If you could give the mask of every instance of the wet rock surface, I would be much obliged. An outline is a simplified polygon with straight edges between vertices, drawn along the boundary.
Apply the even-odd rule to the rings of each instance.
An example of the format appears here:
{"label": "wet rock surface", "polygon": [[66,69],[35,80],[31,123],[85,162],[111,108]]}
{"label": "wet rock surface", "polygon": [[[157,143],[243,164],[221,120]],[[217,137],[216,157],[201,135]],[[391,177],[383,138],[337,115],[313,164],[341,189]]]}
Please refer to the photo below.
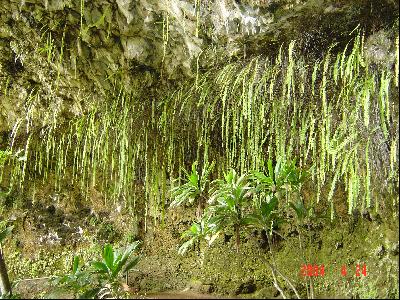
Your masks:
{"label": "wet rock surface", "polygon": [[[52,122],[52,117],[56,115],[59,123],[82,114],[90,109],[96,99],[115,89],[117,83],[122,83],[128,91],[139,91],[154,85],[161,80],[182,80],[210,68],[220,66],[228,61],[275,53],[281,44],[296,39],[300,50],[318,57],[327,46],[335,42],[346,44],[349,40],[345,37],[359,24],[368,32],[377,31],[396,19],[398,3],[389,0],[377,2],[373,1],[235,1],[231,0],[215,1],[164,0],[116,1],[30,1],[2,0],[0,4],[1,10],[0,29],[0,80],[1,84],[0,103],[0,133],[9,132],[19,116],[30,110],[29,99],[39,92],[41,105],[29,111],[35,126],[43,126]],[[382,32],[370,41],[369,54],[379,64],[388,64],[387,34]]]}

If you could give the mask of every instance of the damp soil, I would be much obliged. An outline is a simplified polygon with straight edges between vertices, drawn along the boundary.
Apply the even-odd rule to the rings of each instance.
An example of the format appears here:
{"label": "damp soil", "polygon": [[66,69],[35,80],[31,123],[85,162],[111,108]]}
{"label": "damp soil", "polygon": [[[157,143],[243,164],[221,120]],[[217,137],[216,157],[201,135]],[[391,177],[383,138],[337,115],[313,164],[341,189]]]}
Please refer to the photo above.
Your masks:
{"label": "damp soil", "polygon": [[[43,295],[45,299],[73,299],[73,296],[67,292],[56,290],[52,287],[48,278],[34,278],[19,281],[15,284],[14,288],[17,295],[23,298],[32,298],[33,295]],[[219,295],[186,290],[181,291],[173,290],[168,291],[158,292],[151,292],[147,293],[143,292],[132,292],[129,298],[134,299],[241,299],[240,297],[226,296]]]}
{"label": "damp soil", "polygon": [[167,292],[141,294],[137,295],[137,299],[241,299],[238,297],[229,297],[214,295],[195,292],[189,291],[165,291]]}

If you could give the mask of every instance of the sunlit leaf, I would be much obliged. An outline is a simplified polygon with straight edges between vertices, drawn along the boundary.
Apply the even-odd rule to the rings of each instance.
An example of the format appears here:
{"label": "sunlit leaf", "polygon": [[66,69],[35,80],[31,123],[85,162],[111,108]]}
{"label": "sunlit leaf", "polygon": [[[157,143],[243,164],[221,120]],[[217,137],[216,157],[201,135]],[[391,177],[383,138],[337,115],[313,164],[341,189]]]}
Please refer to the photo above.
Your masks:
{"label": "sunlit leaf", "polygon": [[104,262],[97,261],[95,261],[91,263],[91,265],[94,269],[96,272],[101,273],[109,273],[109,269],[106,264],[102,263]]}
{"label": "sunlit leaf", "polygon": [[111,270],[113,270],[114,262],[114,252],[112,246],[109,244],[108,244],[104,246],[103,254],[103,258],[107,267]]}
{"label": "sunlit leaf", "polygon": [[73,263],[72,273],[75,274],[78,272],[79,268],[79,263],[80,261],[79,256],[74,256]]}

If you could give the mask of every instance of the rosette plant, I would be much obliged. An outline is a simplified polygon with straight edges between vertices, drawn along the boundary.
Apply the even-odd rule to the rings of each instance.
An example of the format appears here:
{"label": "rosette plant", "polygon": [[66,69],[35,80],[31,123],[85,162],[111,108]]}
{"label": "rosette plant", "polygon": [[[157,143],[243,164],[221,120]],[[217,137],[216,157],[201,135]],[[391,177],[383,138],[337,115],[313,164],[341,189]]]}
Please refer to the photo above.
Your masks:
{"label": "rosette plant", "polygon": [[[284,221],[283,216],[282,209],[279,212],[279,203],[288,193],[293,192],[298,193],[308,173],[299,169],[296,165],[295,160],[291,161],[283,159],[279,159],[276,163],[274,168],[271,158],[267,162],[267,173],[261,172],[253,171],[249,177],[253,187],[254,194],[257,195],[255,203],[255,213],[248,216],[249,225],[251,225],[266,230],[267,236],[272,234],[273,228],[275,227]],[[298,200],[295,206],[292,202],[288,203],[283,208],[291,207],[299,207],[296,213],[300,212],[301,207]]]}
{"label": "rosette plant", "polygon": [[186,231],[182,234],[182,238],[189,239],[181,245],[179,249],[178,248],[178,253],[182,255],[191,247],[196,243],[199,243],[203,239],[207,240],[209,247],[218,236],[219,232],[212,221],[212,218],[207,212],[201,219],[199,223],[193,223],[191,227]]}
{"label": "rosette plant", "polygon": [[247,217],[252,188],[248,180],[247,173],[239,177],[235,170],[231,169],[228,173],[225,174],[223,180],[217,180],[213,182],[212,194],[208,202],[211,205],[207,208],[212,216],[209,220],[209,226],[212,226],[216,232],[232,227],[234,231],[236,247],[237,252],[239,252],[240,242],[240,230],[242,226],[246,226],[248,223]]}
{"label": "rosette plant", "polygon": [[185,176],[184,181],[186,182],[182,185],[177,186],[171,189],[171,196],[174,200],[171,202],[170,207],[174,207],[179,206],[186,203],[192,204],[197,202],[197,217],[200,221],[207,199],[207,190],[209,182],[209,176],[212,171],[214,167],[215,163],[213,161],[211,164],[205,163],[204,167],[200,176],[197,170],[198,163],[196,160],[192,165],[192,170],[190,174],[184,169]]}
{"label": "rosette plant", "polygon": [[94,260],[87,263],[85,268],[81,268],[79,256],[75,256],[73,262],[72,273],[63,276],[57,277],[53,280],[53,284],[62,289],[66,289],[70,291],[74,291],[75,295],[80,298],[120,298],[125,296],[126,290],[122,281],[124,276],[138,264],[141,256],[133,255],[141,243],[137,241],[127,246],[126,249],[114,250],[112,245],[108,244],[104,246],[101,260]]}

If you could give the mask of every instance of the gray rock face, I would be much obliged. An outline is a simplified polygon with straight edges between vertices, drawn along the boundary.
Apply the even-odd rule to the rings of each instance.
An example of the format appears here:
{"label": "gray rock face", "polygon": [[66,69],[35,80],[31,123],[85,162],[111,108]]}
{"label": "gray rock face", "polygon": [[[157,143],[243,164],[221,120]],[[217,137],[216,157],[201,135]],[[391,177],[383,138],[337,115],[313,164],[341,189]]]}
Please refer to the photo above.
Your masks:
{"label": "gray rock face", "polygon": [[134,59],[142,63],[145,63],[150,53],[149,54],[148,44],[144,38],[134,38],[136,37],[128,38],[124,38],[124,36],[121,40],[124,51],[124,54],[127,59]]}
{"label": "gray rock face", "polygon": [[391,40],[387,32],[382,30],[370,36],[366,44],[366,54],[369,60],[375,64],[389,68],[394,64],[395,58],[393,54],[395,51],[395,49],[391,49]]}
{"label": "gray rock face", "polygon": [[126,18],[126,21],[128,25],[130,24],[134,17],[134,12],[133,10],[135,6],[134,3],[136,1],[128,0],[117,0],[116,3],[117,1],[118,8]]}

